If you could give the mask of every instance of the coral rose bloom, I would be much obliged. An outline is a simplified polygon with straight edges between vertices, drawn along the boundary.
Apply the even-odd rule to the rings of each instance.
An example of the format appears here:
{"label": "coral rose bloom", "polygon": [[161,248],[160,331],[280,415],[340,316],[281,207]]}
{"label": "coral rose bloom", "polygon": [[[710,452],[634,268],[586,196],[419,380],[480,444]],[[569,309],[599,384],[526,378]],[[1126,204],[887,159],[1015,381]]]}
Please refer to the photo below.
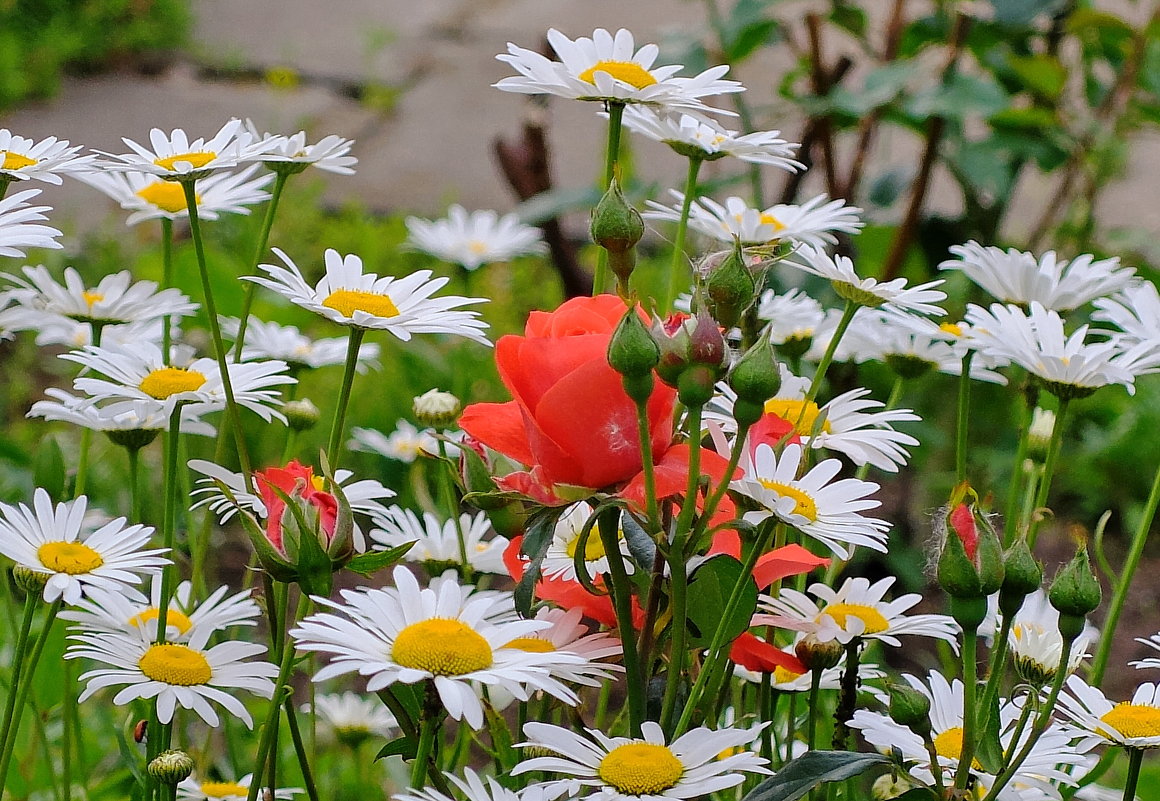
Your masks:
{"label": "coral rose bloom", "polygon": [[[608,365],[607,352],[612,334],[628,307],[615,295],[571,299],[552,312],[531,312],[524,336],[506,335],[496,343],[496,360],[501,379],[514,398],[506,403],[479,403],[466,407],[460,420],[461,428],[489,447],[533,469],[530,474],[508,476],[508,486],[542,487],[548,495],[552,485],[571,485],[595,489],[630,481],[642,471],[635,405],[624,392],[621,376]],[[675,390],[658,382],[646,406],[654,461],[662,462],[672,443]]]}

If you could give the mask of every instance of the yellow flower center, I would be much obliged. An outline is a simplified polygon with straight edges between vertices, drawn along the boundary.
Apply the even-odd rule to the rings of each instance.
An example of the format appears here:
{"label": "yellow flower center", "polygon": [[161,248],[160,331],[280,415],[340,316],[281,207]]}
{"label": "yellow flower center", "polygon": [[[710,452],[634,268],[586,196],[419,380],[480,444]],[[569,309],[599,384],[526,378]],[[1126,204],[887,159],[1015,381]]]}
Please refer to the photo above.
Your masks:
{"label": "yellow flower center", "polygon": [[190,164],[192,168],[198,168],[202,167],[217,157],[217,153],[210,151],[204,152],[177,154],[166,157],[155,159],[154,163],[158,166],[171,171],[175,171],[175,165],[180,162],[186,162]]}
{"label": "yellow flower center", "polygon": [[635,62],[631,62],[611,60],[602,60],[580,73],[578,79],[594,85],[594,77],[597,72],[603,72],[609,75],[614,79],[640,89],[656,84],[657,80],[653,77],[651,73]]}
{"label": "yellow flower center", "polygon": [[[812,434],[821,412],[816,403],[812,402],[807,403],[802,400],[780,399],[775,398],[766,402],[764,408],[765,412],[777,416],[794,425],[795,430],[799,435],[808,436]],[[832,430],[828,419],[824,419],[821,424],[820,431],[831,434]]]}
{"label": "yellow flower center", "polygon": [[172,367],[165,367],[151,371],[141,382],[139,389],[146,394],[156,399],[163,400],[175,394],[186,392],[195,391],[206,383],[206,377],[198,371]]}
{"label": "yellow flower center", "polygon": [[222,798],[234,796],[239,796],[244,797],[248,796],[248,788],[233,782],[205,782],[200,785],[200,792],[209,797],[216,798]]}
{"label": "yellow flower center", "polygon": [[521,637],[507,643],[505,647],[536,653],[549,653],[557,650],[552,643],[544,639],[533,637]]}
{"label": "yellow flower center", "polygon": [[94,291],[86,290],[82,292],[82,298],[91,311],[95,303],[105,300],[103,294]]}
{"label": "yellow flower center", "polygon": [[481,635],[459,620],[443,618],[433,618],[408,625],[396,636],[391,652],[392,660],[403,667],[426,671],[439,676],[458,676],[485,669],[493,665],[493,653],[489,644]]}
{"label": "yellow flower center", "polygon": [[889,627],[889,622],[876,608],[866,605],[839,603],[827,606],[822,612],[833,618],[838,625],[845,628],[849,617],[855,617],[864,623],[864,634],[876,634],[886,631]]}
{"label": "yellow flower center", "polygon": [[[193,624],[189,617],[175,608],[170,608],[167,612],[166,625],[176,627],[181,634],[185,634],[192,628]],[[150,607],[131,617],[128,621],[129,625],[143,629],[148,622],[157,620],[159,616],[159,610],[155,607]]]}
{"label": "yellow flower center", "polygon": [[[935,749],[939,756],[951,759],[957,760],[961,757],[964,739],[964,730],[960,727],[952,727],[938,734],[934,739]],[[981,770],[983,765],[977,760],[972,760],[972,769]]]}
{"label": "yellow flower center", "polygon": [[762,213],[759,218],[761,224],[773,226],[775,232],[779,232],[785,230],[786,226],[772,214]]}
{"label": "yellow flower center", "polygon": [[357,290],[340,289],[333,292],[322,302],[323,306],[336,310],[345,317],[353,318],[355,311],[362,311],[374,316],[385,318],[397,317],[400,313],[397,307],[389,296]]}
{"label": "yellow flower center", "polygon": [[802,674],[791,670],[782,666],[776,666],[772,677],[774,684],[787,684],[792,682],[799,678]]}
{"label": "yellow flower center", "polygon": [[314,490],[320,492],[325,492],[325,476],[311,476],[311,484]]}
{"label": "yellow flower center", "polygon": [[[589,535],[585,543],[584,554],[585,561],[594,561],[604,558],[606,554],[603,543],[600,537],[593,531]],[[578,534],[567,543],[566,552],[569,557],[575,557],[580,538]]]}
{"label": "yellow flower center", "polygon": [[[167,181],[157,181],[139,190],[135,194],[148,203],[164,211],[171,213],[178,213],[187,209],[186,199],[182,186],[178,183]],[[195,194],[195,201],[200,204],[201,196]]]}
{"label": "yellow flower center", "polygon": [[962,337],[963,332],[961,325],[953,323],[943,323],[939,325],[939,329],[945,333],[951,334],[956,337]]}
{"label": "yellow flower center", "polygon": [[[1160,737],[1160,708],[1123,702],[1118,704],[1111,710],[1102,716],[1100,720],[1112,727],[1121,735],[1126,738]],[[1097,733],[1110,734],[1105,730]]]}
{"label": "yellow flower center", "polygon": [[759,479],[759,483],[766,489],[776,493],[780,496],[792,498],[795,502],[792,513],[806,518],[814,523],[818,518],[818,511],[816,503],[808,494],[797,488],[783,483]]}
{"label": "yellow flower center", "polygon": [[207,684],[212,678],[213,672],[204,655],[198,651],[183,645],[167,643],[151,646],[141,658],[138,663],[143,674],[152,680],[176,686],[194,686]]}
{"label": "yellow flower center", "polygon": [[105,564],[103,558],[97,551],[82,543],[76,542],[49,542],[38,547],[37,556],[44,567],[55,572],[73,575],[89,573]]}
{"label": "yellow flower center", "polygon": [[2,163],[0,163],[0,169],[12,170],[16,170],[36,165],[39,160],[10,151],[0,151],[4,157]]}
{"label": "yellow flower center", "polygon": [[467,243],[467,249],[473,254],[478,256],[484,254],[488,249],[486,243],[476,240],[472,240]]}
{"label": "yellow flower center", "polygon": [[660,793],[676,785],[684,773],[684,766],[668,747],[658,744],[635,742],[621,745],[613,749],[602,759],[598,768],[598,774],[601,780],[626,795],[650,795]]}

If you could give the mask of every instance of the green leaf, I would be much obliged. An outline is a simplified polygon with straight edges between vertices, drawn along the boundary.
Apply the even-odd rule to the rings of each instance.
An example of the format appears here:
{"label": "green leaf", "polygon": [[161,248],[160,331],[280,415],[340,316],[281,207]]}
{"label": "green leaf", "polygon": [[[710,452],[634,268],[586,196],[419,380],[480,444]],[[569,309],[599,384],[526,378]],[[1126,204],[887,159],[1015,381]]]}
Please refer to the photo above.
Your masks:
{"label": "green leaf", "polygon": [[533,516],[530,520],[521,544],[521,552],[530,558],[530,562],[526,567],[525,572],[514,591],[515,606],[520,615],[526,618],[531,617],[531,606],[534,599],[534,588],[540,577],[541,566],[552,540],[555,526],[562,509],[549,509],[544,512]]}
{"label": "green leaf", "polygon": [[621,528],[624,534],[629,553],[640,569],[646,572],[651,572],[656,556],[657,549],[656,544],[650,535],[639,525],[634,517],[629,512],[623,512],[621,516]]}
{"label": "green leaf", "polygon": [[[687,591],[689,600],[688,607],[691,641],[694,646],[703,647],[710,645],[717,627],[722,627],[727,641],[735,638],[748,628],[750,620],[756,608],[758,590],[751,576],[742,574],[743,566],[738,560],[726,555],[718,555],[704,562],[692,575]],[[726,605],[738,581],[744,582],[742,599],[730,619],[725,617]]]}
{"label": "green leaf", "polygon": [[1030,23],[1041,14],[1053,14],[1065,5],[1069,0],[990,0],[994,10],[995,21],[1009,25],[1022,26]]}
{"label": "green leaf", "polygon": [[1050,100],[1058,99],[1066,83],[1067,71],[1058,58],[1045,54],[1037,54],[1029,56],[1011,56],[1008,60],[1008,65],[1030,92],[1038,97]]}
{"label": "green leaf", "polygon": [[893,801],[939,801],[939,797],[932,788],[924,787],[915,787],[896,797]]}
{"label": "green leaf", "polygon": [[842,2],[835,4],[829,19],[836,25],[848,31],[859,38],[864,37],[867,29],[867,14],[863,9]]}
{"label": "green leaf", "polygon": [[[983,770],[996,775],[1001,772],[1005,763],[1003,746],[1000,740],[1000,718],[998,698],[996,694],[987,710],[979,709],[979,737],[976,747],[975,757],[983,767]],[[981,689],[986,683],[980,683]]]}
{"label": "green leaf", "polygon": [[397,755],[402,757],[406,760],[412,760],[416,757],[418,745],[418,740],[414,737],[404,736],[389,742],[381,748],[375,757],[375,761],[391,756]]}
{"label": "green leaf", "polygon": [[867,199],[871,204],[883,208],[891,206],[909,185],[913,175],[913,170],[896,166],[874,177],[868,192]]}
{"label": "green leaf", "polygon": [[1053,110],[1040,107],[1032,107],[1030,108],[1007,108],[991,116],[988,121],[994,128],[1031,129],[1052,129],[1058,127],[1058,118]]}
{"label": "green leaf", "polygon": [[346,567],[356,573],[368,578],[381,569],[394,565],[402,559],[418,540],[405,543],[383,550],[376,550],[356,556],[348,563]]}
{"label": "green leaf", "polygon": [[516,210],[521,222],[532,225],[558,217],[567,212],[588,210],[597,204],[604,193],[593,187],[578,188],[573,187],[552,190],[537,194],[520,204]]}
{"label": "green leaf", "polygon": [[34,482],[36,486],[42,488],[47,492],[54,502],[60,502],[65,500],[66,481],[66,471],[63,454],[57,440],[53,437],[48,437],[37,447],[34,465]]}
{"label": "green leaf", "polygon": [[939,117],[956,120],[963,120],[972,115],[991,116],[1007,106],[1009,99],[1007,94],[992,78],[960,74],[956,74],[947,82],[919,92],[912,96],[905,106],[906,112],[920,119]]}
{"label": "green leaf", "polygon": [[765,19],[746,26],[738,32],[734,38],[728,43],[725,53],[727,61],[733,63],[743,60],[764,44],[776,42],[779,38],[780,25],[776,19]]}
{"label": "green leaf", "polygon": [[788,763],[777,773],[762,782],[744,797],[741,801],[795,801],[806,796],[812,789],[826,783],[840,781],[857,776],[875,766],[889,764],[889,760],[882,755],[870,753],[858,753],[839,751],[812,751]]}

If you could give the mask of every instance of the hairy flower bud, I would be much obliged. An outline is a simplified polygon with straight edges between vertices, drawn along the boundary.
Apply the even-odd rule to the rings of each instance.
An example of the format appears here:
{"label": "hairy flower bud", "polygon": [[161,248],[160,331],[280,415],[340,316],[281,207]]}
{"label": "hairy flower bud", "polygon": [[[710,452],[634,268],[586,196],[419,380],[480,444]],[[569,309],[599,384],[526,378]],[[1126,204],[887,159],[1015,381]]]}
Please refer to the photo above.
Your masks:
{"label": "hairy flower bud", "polygon": [[1035,559],[1026,540],[1021,537],[1008,549],[1004,557],[1004,576],[999,597],[999,607],[1004,616],[1011,617],[1018,612],[1025,598],[1041,586],[1043,577],[1043,566]]}
{"label": "hairy flower bud", "polygon": [[811,671],[828,669],[834,667],[841,661],[845,648],[837,639],[821,641],[813,634],[808,634],[795,645],[795,654],[802,663]]}
{"label": "hairy flower bud", "polygon": [[312,429],[320,420],[321,414],[316,405],[308,399],[303,398],[285,403],[282,408],[286,416],[288,426],[295,431],[304,431]]}
{"label": "hairy flower bud", "polygon": [[689,358],[694,363],[709,366],[717,372],[721,372],[726,368],[728,360],[728,348],[720,328],[715,320],[708,313],[700,312],[694,317],[695,323],[690,336]]}
{"label": "hairy flower bud", "polygon": [[952,598],[961,599],[985,598],[999,589],[1003,580],[1003,559],[1000,541],[994,529],[984,515],[977,510],[973,491],[964,483],[955,488],[948,505],[937,517],[936,528],[942,543],[937,572],[939,584]]}
{"label": "hairy flower bud", "polygon": [[756,291],[756,284],[746,265],[740,242],[735,240],[733,250],[707,278],[705,284],[709,300],[709,309],[715,319],[727,330],[735,327],[747,308],[754,302]]}
{"label": "hairy flower bud", "polygon": [[636,306],[632,306],[625,313],[614,332],[609,344],[607,355],[609,365],[617,372],[626,377],[649,376],[660,360],[662,351],[646,327]]}
{"label": "hairy flower bud", "polygon": [[191,775],[194,768],[194,761],[190,755],[183,751],[177,750],[166,750],[157,755],[147,766],[147,773],[163,784],[176,785]]}
{"label": "hairy flower bud", "polygon": [[703,406],[712,398],[717,377],[714,369],[708,366],[694,364],[681,373],[677,386],[679,399],[686,407],[698,407]]}
{"label": "hairy flower bud", "polygon": [[592,212],[590,230],[593,241],[610,252],[623,252],[635,246],[643,236],[644,226],[642,218],[638,211],[627,203],[621,190],[618,181],[614,178],[605,193]]}
{"label": "hairy flower bud", "polygon": [[776,394],[781,384],[780,370],[767,333],[734,364],[728,378],[728,383],[737,395],[738,400],[762,405]]}
{"label": "hairy flower bud", "polygon": [[931,729],[930,715],[931,701],[925,694],[907,685],[890,683],[888,687],[889,699],[889,715],[897,723],[908,728],[920,736],[929,733]]}
{"label": "hairy flower bud", "polygon": [[665,320],[654,319],[650,332],[659,349],[659,358],[655,368],[657,375],[666,385],[676,388],[681,374],[688,367],[690,360],[689,352],[690,348],[692,318],[683,314],[673,314]]}
{"label": "hairy flower bud", "polygon": [[1086,547],[1081,547],[1072,560],[1059,571],[1052,583],[1048,592],[1050,604],[1060,613],[1059,629],[1066,641],[1070,642],[1082,632],[1086,615],[1098,608],[1102,600],[1102,590],[1098,580],[1092,571]]}
{"label": "hairy flower bud", "polygon": [[461,410],[460,400],[454,394],[432,389],[427,392],[413,399],[413,412],[416,418],[422,425],[437,429],[445,429],[453,426]]}

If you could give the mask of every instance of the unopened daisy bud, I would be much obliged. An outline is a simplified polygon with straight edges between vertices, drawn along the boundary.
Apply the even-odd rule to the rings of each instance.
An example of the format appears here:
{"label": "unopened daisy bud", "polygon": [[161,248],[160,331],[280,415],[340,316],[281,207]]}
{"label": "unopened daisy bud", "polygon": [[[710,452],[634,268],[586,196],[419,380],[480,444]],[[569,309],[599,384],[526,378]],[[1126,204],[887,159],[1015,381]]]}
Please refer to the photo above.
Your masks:
{"label": "unopened daisy bud", "polygon": [[1018,612],[1027,596],[1041,587],[1043,576],[1043,566],[1035,559],[1026,540],[1021,537],[1009,548],[1004,557],[1004,576],[999,597],[999,609],[1005,617],[1012,617]]}
{"label": "unopened daisy bud", "polygon": [[726,329],[735,327],[745,311],[755,300],[756,284],[746,265],[740,242],[735,240],[733,250],[708,277],[705,284],[709,299],[709,308],[714,318]]}
{"label": "unopened daisy bud", "polygon": [[454,394],[432,389],[422,395],[414,398],[413,403],[413,412],[418,421],[425,426],[437,429],[443,429],[453,426],[458,417],[461,410],[461,402]]}
{"label": "unopened daisy bud", "polygon": [[[971,489],[964,483],[955,489],[948,505],[939,514],[936,520],[936,531],[942,543],[937,572],[939,584],[953,599],[984,599],[999,589],[1003,580],[1003,559],[1001,547],[997,534],[985,516],[977,510]],[[971,625],[968,620],[958,620],[964,628],[977,626],[979,621]],[[971,607],[970,616],[976,612]]]}
{"label": "unopened daisy bud", "polygon": [[617,180],[613,179],[604,195],[592,212],[590,230],[593,241],[610,252],[623,252],[635,246],[643,236],[644,226],[642,218],[638,211],[627,203]]}
{"label": "unopened daisy bud", "polygon": [[115,444],[133,452],[137,451],[153,442],[161,431],[158,429],[132,429],[128,430],[110,430],[105,432],[108,439]]}
{"label": "unopened daisy bud", "polygon": [[822,641],[812,634],[808,634],[795,645],[795,654],[802,663],[811,671],[833,668],[841,661],[845,648],[837,639]]}
{"label": "unopened daisy bud", "polygon": [[27,594],[38,596],[42,593],[50,578],[51,574],[33,570],[23,565],[16,565],[13,569],[13,577],[17,586]]}
{"label": "unopened daisy bud", "polygon": [[294,431],[308,431],[316,426],[323,415],[309,398],[301,398],[297,400],[288,401],[282,405],[282,411],[286,416],[286,424]]}
{"label": "unopened daisy bud", "polygon": [[1081,547],[1074,558],[1060,570],[1050,586],[1048,594],[1051,605],[1060,613],[1059,628],[1066,642],[1070,642],[1082,632],[1085,622],[1086,615],[1098,608],[1102,600],[1102,590],[1098,580],[1092,571],[1086,547]]}
{"label": "unopened daisy bud", "polygon": [[147,771],[149,775],[163,784],[176,785],[190,776],[194,768],[194,761],[190,755],[181,750],[167,750],[157,755],[147,766]]}
{"label": "unopened daisy bud", "polygon": [[918,785],[902,774],[889,773],[877,778],[874,782],[871,789],[871,796],[874,801],[890,801],[901,797]]}
{"label": "unopened daisy bud", "polygon": [[1041,460],[1045,458],[1051,442],[1055,425],[1055,414],[1051,411],[1036,407],[1033,411],[1031,423],[1028,430],[1028,438],[1027,442],[1028,452],[1033,458]]}
{"label": "unopened daisy bud", "polygon": [[733,367],[728,378],[729,385],[737,395],[737,400],[734,405],[734,416],[739,424],[752,424],[763,415],[765,402],[776,395],[781,383],[781,375],[767,331],[737,362]]}
{"label": "unopened daisy bud", "polygon": [[889,700],[889,715],[894,721],[921,736],[929,733],[931,729],[930,715],[931,701],[925,694],[907,685],[893,683],[888,686]]}

